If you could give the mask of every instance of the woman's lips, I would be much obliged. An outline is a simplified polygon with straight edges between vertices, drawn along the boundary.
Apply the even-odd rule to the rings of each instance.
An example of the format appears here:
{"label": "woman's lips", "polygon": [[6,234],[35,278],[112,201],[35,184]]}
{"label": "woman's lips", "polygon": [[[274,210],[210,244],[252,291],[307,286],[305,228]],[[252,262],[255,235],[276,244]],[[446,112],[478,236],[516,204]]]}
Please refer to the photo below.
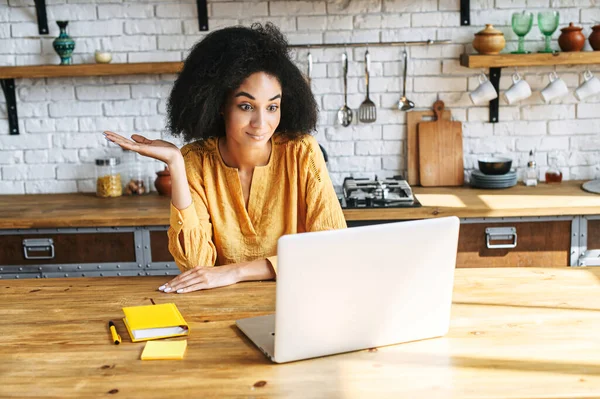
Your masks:
{"label": "woman's lips", "polygon": [[245,133],[255,140],[258,141],[262,140],[266,135],[267,134],[258,135],[249,133]]}

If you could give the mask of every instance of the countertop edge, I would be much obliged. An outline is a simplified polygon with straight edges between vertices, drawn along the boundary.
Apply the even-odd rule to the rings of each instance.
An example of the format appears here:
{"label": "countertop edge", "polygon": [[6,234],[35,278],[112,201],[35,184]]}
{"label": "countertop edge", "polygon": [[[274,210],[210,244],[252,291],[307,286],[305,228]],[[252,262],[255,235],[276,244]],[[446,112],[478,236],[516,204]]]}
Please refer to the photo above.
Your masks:
{"label": "countertop edge", "polygon": [[[592,194],[581,190],[581,181],[566,181],[559,185],[542,184],[537,187],[526,187],[521,184],[509,189],[497,190],[487,190],[464,187],[438,187],[432,188],[414,187],[413,191],[423,207],[411,208],[344,209],[343,213],[348,222],[393,220],[399,221],[454,216],[465,218],[571,217],[591,215],[600,215],[600,195]],[[111,199],[101,199],[90,193],[72,193],[68,194],[46,194],[0,195],[0,230],[27,229],[105,227],[132,227],[165,226],[169,225],[169,198],[161,197],[155,194],[138,197],[122,197]]]}

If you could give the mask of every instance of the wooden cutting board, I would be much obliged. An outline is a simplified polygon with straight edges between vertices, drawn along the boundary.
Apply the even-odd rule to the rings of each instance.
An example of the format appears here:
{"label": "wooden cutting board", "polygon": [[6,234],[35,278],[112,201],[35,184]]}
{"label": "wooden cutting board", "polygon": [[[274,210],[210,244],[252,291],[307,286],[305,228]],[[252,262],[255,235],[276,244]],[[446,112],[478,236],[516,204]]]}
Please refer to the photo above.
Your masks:
{"label": "wooden cutting board", "polygon": [[425,187],[438,186],[462,186],[464,182],[464,171],[462,137],[462,123],[443,119],[444,103],[437,100],[433,107],[437,120],[433,122],[420,122],[418,127],[420,184]]}
{"label": "wooden cutting board", "polygon": [[[435,120],[435,114],[433,110],[426,111],[411,111],[407,113],[407,177],[409,185],[419,185],[420,183],[418,135],[418,124],[424,121],[431,121]],[[448,110],[443,110],[443,120],[451,120],[451,112]]]}

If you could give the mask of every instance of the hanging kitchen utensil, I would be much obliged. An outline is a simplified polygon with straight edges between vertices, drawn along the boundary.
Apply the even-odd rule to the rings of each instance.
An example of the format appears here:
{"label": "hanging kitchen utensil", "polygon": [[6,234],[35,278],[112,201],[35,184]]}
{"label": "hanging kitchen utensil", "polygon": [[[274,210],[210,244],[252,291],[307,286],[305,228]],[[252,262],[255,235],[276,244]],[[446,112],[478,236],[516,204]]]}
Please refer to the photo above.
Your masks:
{"label": "hanging kitchen utensil", "polygon": [[347,83],[348,61],[347,53],[343,53],[342,56],[343,71],[344,91],[344,104],[339,110],[337,116],[338,116],[338,120],[341,125],[345,127],[349,126],[352,122],[353,113],[351,109],[347,106]]}
{"label": "hanging kitchen utensil", "polygon": [[407,75],[408,55],[405,48],[403,51],[403,61],[404,65],[403,78],[403,93],[401,98],[398,104],[398,109],[402,111],[409,111],[415,107],[415,103],[406,98],[406,89]]}
{"label": "hanging kitchen utensil", "polygon": [[366,97],[360,106],[358,113],[359,121],[365,123],[372,123],[376,121],[376,107],[372,100],[370,99],[369,94],[370,63],[370,54],[367,48],[365,55],[365,65],[366,87]]}
{"label": "hanging kitchen utensil", "polygon": [[308,60],[308,61],[307,79],[309,87],[311,86],[311,82],[313,65],[313,61],[311,52],[309,51],[307,56]]}

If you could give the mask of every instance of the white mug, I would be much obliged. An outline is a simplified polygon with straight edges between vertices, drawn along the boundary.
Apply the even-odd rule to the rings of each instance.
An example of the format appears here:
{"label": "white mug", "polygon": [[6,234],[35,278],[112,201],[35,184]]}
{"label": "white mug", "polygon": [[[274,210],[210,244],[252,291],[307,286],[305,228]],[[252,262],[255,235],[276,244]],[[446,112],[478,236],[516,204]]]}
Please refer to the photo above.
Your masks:
{"label": "white mug", "polygon": [[600,79],[594,76],[591,71],[588,70],[584,72],[584,82],[575,90],[575,94],[576,98],[580,101],[590,96],[600,93]]}
{"label": "white mug", "polygon": [[569,90],[565,82],[564,82],[554,71],[548,74],[550,82],[541,92],[542,99],[547,103],[551,101],[551,100],[562,96],[567,94]]}
{"label": "white mug", "polygon": [[532,93],[530,85],[524,80],[521,77],[517,72],[512,75],[513,85],[509,89],[504,92],[504,98],[508,104],[513,104],[529,97],[533,94]]}
{"label": "white mug", "polygon": [[473,91],[469,94],[472,102],[476,105],[483,104],[497,98],[498,94],[495,89],[492,83],[488,79],[486,75],[482,73],[479,77],[479,86]]}

